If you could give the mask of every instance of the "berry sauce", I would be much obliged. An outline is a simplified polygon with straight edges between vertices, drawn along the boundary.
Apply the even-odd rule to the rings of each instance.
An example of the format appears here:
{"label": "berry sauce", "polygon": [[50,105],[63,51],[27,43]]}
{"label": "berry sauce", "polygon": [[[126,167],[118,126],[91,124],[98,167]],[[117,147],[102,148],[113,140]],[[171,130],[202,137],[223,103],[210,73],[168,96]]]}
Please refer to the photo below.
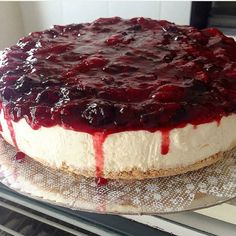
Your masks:
{"label": "berry sauce", "polygon": [[10,118],[7,110],[3,107],[3,111],[4,119],[6,120],[8,128],[9,131],[12,139],[12,141],[17,150],[19,150],[18,145],[16,139],[14,128],[12,124],[11,118]]}
{"label": "berry sauce", "polygon": [[[103,174],[104,160],[103,155],[104,157],[103,150],[103,143],[105,142],[106,136],[106,135],[100,132],[93,134],[93,143],[96,159],[96,165],[95,163],[96,169],[96,176],[98,176],[99,177],[105,175]],[[98,180],[97,181],[98,183],[102,182],[104,181]]]}
{"label": "berry sauce", "polygon": [[15,160],[20,163],[24,160],[25,156],[26,155],[22,152],[17,152],[15,156]]}
{"label": "berry sauce", "polygon": [[[4,131],[3,130],[1,122],[0,123],[0,132]],[[0,102],[0,113],[1,115],[2,105],[1,100]]]}
{"label": "berry sauce", "polygon": [[222,117],[219,117],[215,119],[216,122],[218,127],[219,127],[221,120]]}
{"label": "berry sauce", "polygon": [[96,177],[95,183],[96,181],[97,186],[103,186],[108,184],[108,180],[102,177]]}
{"label": "berry sauce", "polygon": [[[11,118],[10,117],[5,107],[2,106],[2,104],[0,104],[0,110],[2,109],[4,117],[5,121],[6,119],[8,130],[9,130],[12,141],[17,151],[17,153],[15,155],[15,160],[20,163],[22,162],[25,157],[25,154],[22,152],[20,152],[16,139],[16,137],[14,129]],[[0,129],[1,133],[3,131],[2,128],[1,123],[0,125]]]}
{"label": "berry sauce", "polygon": [[164,130],[161,132],[162,136],[161,149],[161,153],[162,155],[166,155],[169,151],[170,138],[169,135],[169,130],[164,131]]}
{"label": "berry sauce", "polygon": [[90,133],[93,137],[96,156],[96,170],[98,178],[103,175],[103,150],[102,145],[107,135],[118,132],[134,130],[161,131],[163,140],[160,152],[164,155],[168,153],[169,147],[169,133],[171,129],[189,124],[196,126],[203,123],[218,121],[223,117],[236,112],[236,44],[234,40],[222,34],[219,30],[212,28],[201,30],[188,26],[181,26],[165,21],[159,21],[146,18],[136,18],[125,20],[118,17],[112,18],[101,18],[91,23],[77,24],[62,26],[57,25],[50,29],[40,32],[34,32],[19,40],[17,44],[3,51],[0,61],[0,100],[3,104],[5,116],[15,145],[17,147],[13,128],[10,121],[17,121],[24,118],[33,129],[58,125],[71,130]]}

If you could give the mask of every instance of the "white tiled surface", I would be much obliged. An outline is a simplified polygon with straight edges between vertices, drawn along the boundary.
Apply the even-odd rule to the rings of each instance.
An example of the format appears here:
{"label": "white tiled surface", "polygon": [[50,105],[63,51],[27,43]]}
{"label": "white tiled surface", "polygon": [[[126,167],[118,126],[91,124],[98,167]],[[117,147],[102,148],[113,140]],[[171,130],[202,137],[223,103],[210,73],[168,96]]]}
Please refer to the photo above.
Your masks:
{"label": "white tiled surface", "polygon": [[87,22],[95,20],[96,18],[103,17],[107,17],[108,15],[108,2],[106,1],[90,1],[66,0],[62,0],[61,2],[63,23],[66,24],[81,22]]}
{"label": "white tiled surface", "polygon": [[21,20],[21,14],[19,6],[18,6],[13,2],[0,2],[0,49],[16,43],[17,39],[23,36],[24,34],[23,24]]}
{"label": "white tiled surface", "polygon": [[180,24],[189,24],[191,7],[191,2],[177,1],[171,1],[167,2],[163,1],[149,1],[145,0],[141,1],[129,0],[130,1],[94,0],[56,0],[52,1],[34,1],[0,2],[0,18],[1,22],[0,29],[0,50],[15,43],[20,37],[33,31],[38,31],[50,27],[55,24],[66,24],[92,21],[97,18],[102,17],[120,16],[124,18],[128,18],[140,16],[148,17],[156,19],[165,19]]}
{"label": "white tiled surface", "polygon": [[105,17],[120,16],[124,18],[129,18],[139,16],[150,17],[156,19],[165,19],[180,24],[189,24],[190,16],[191,2],[171,1],[172,2],[156,1],[100,1],[66,0],[58,0],[56,1],[32,2],[21,2],[20,4],[23,17],[23,21],[25,29],[25,33],[32,31],[41,30],[49,27],[55,24],[65,24],[81,22],[88,22],[100,17]]}
{"label": "white tiled surface", "polygon": [[163,1],[162,3],[161,1],[160,19],[165,19],[169,21],[172,21],[179,24],[189,24],[190,20],[191,8],[191,2],[189,1],[177,1],[179,2],[173,1]]}
{"label": "white tiled surface", "polygon": [[160,14],[161,6],[163,3],[158,1],[149,2],[141,1],[119,1],[121,2],[115,1],[111,1],[108,5],[108,16],[114,16],[116,15],[125,18],[130,18],[139,16],[148,17],[155,19],[159,19],[160,18]]}
{"label": "white tiled surface", "polygon": [[63,24],[62,14],[62,10],[60,1],[44,1],[40,2],[20,2],[18,3],[20,7],[22,15],[22,19],[24,27],[25,34],[28,34],[29,32],[41,30],[47,28],[52,25],[55,24]]}

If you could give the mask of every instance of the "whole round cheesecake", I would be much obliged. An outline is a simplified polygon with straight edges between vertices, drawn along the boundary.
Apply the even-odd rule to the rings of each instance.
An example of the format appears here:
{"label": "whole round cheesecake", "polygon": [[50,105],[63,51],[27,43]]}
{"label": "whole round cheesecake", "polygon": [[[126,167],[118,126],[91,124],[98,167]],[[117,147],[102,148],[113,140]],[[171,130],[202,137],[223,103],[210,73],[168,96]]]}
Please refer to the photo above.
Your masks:
{"label": "whole round cheesecake", "polygon": [[146,18],[136,18],[125,20],[118,17],[112,18],[101,18],[91,23],[56,26],[48,30],[32,33],[28,36],[19,40],[17,44],[3,51],[0,63],[1,134],[3,138],[22,152],[48,166],[89,177],[138,179],[173,175],[195,170],[213,163],[222,158],[224,152],[232,149],[236,144],[236,42],[215,28],[201,30],[188,26],[181,26],[165,21],[159,21]]}

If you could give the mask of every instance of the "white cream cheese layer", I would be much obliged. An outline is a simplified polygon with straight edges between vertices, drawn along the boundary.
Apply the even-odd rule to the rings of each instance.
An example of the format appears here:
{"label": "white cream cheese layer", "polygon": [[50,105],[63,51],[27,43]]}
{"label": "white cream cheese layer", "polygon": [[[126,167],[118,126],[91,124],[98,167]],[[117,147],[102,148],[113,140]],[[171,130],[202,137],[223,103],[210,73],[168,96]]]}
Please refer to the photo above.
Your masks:
{"label": "white cream cheese layer", "polygon": [[[182,128],[177,128],[170,131],[170,141],[169,152],[165,155],[161,155],[161,132],[157,131],[153,133],[146,131],[130,131],[111,134],[106,139],[103,146],[104,154],[104,173],[113,172],[128,171],[137,168],[142,171],[174,168],[187,166],[204,159],[221,151],[225,151],[236,145],[236,115],[231,115],[227,117],[223,117],[219,125],[215,122],[198,125],[196,128],[190,124]],[[24,119],[17,122],[12,122],[14,129],[17,143],[20,150],[30,156],[41,160],[60,168],[63,163],[74,168],[81,170],[95,171],[95,155],[92,136],[86,133],[69,130],[56,126],[49,128],[42,127],[37,130],[33,130]],[[0,120],[3,130],[2,135],[8,142],[13,143],[7,124],[1,111]]]}

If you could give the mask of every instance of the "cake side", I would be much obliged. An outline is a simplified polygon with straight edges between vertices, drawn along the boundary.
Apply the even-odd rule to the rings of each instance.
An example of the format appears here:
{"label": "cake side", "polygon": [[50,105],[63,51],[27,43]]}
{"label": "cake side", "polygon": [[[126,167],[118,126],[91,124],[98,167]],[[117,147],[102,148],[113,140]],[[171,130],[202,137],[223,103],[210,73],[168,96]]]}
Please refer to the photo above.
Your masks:
{"label": "cake side", "polygon": [[[164,155],[161,152],[161,132],[135,131],[122,132],[109,135],[106,139],[103,145],[104,155],[104,164],[103,169],[104,177],[115,178],[139,178],[160,176],[171,175],[186,172],[215,162],[222,156],[221,153],[231,149],[236,145],[236,115],[232,115],[227,117],[223,117],[220,123],[213,122],[196,126],[188,125],[182,128],[177,128],[170,131],[170,149],[168,153]],[[15,136],[19,150],[25,153],[31,157],[54,168],[66,169],[74,173],[81,174],[91,177],[96,177],[96,155],[93,146],[93,140],[92,135],[82,132],[76,132],[72,130],[67,130],[59,126],[47,128],[43,127],[37,130],[32,129],[23,118],[18,122],[12,122],[15,132]],[[2,126],[2,136],[10,143],[14,146],[3,112],[1,112],[0,119]]]}

